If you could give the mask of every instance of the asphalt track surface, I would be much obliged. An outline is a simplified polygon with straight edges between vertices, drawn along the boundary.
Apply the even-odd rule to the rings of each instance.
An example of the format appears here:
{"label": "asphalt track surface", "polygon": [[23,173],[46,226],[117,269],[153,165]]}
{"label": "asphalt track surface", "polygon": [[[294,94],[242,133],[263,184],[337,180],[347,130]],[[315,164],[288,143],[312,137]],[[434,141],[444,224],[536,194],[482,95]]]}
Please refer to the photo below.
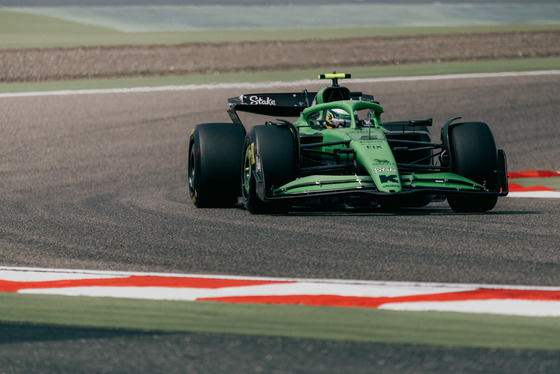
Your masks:
{"label": "asphalt track surface", "polygon": [[[349,210],[329,211],[299,210],[281,216],[254,216],[241,209],[196,209],[188,200],[186,182],[187,142],[190,131],[197,123],[227,121],[226,98],[253,91],[249,89],[215,89],[82,95],[1,98],[0,173],[0,266],[13,266],[294,277],[537,285],[560,285],[560,201],[551,199],[502,198],[494,210],[485,214],[454,214],[444,202],[394,213]],[[318,372],[429,372],[552,372],[560,367],[557,352],[461,349],[200,334],[173,334],[47,327],[0,323],[0,372],[30,372],[42,367],[44,372],[153,372],[152,368],[167,372]],[[560,75],[529,76],[366,83],[349,83],[350,89],[373,93],[385,108],[384,121],[434,117],[433,137],[438,138],[440,127],[447,119],[461,114],[464,119],[489,122],[499,147],[507,152],[510,170],[560,170],[560,139],[557,116],[560,105]],[[305,86],[273,88],[277,91],[301,91]]]}

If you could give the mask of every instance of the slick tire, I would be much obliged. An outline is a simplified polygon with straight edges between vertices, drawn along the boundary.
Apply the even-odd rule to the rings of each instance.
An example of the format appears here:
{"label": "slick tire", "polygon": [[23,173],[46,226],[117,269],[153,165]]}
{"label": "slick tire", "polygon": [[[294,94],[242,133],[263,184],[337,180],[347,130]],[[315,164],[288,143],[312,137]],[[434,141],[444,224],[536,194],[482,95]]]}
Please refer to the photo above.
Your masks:
{"label": "slick tire", "polygon": [[282,185],[295,178],[296,172],[296,155],[293,135],[289,128],[273,125],[260,125],[252,128],[245,138],[242,176],[241,180],[244,205],[248,211],[254,214],[264,214],[281,213],[286,211],[290,208],[285,201],[266,202],[260,199],[257,194],[257,179],[254,174],[258,173],[264,181],[265,194],[270,195],[273,189]]}
{"label": "slick tire", "polygon": [[242,125],[230,123],[204,123],[196,126],[190,136],[188,155],[188,184],[190,197],[194,205],[199,208],[217,207],[215,208],[231,207],[235,205],[241,192],[239,183],[242,160],[243,143],[246,132]]}
{"label": "slick tire", "polygon": [[[451,155],[451,166],[452,172],[461,175],[474,181],[480,184],[493,183],[498,165],[498,155],[493,135],[487,124],[480,122],[471,122],[469,123],[460,123],[450,127],[449,140],[449,147]],[[448,205],[456,212],[483,212],[491,210],[495,207],[498,196],[479,196],[457,195],[448,197]]]}

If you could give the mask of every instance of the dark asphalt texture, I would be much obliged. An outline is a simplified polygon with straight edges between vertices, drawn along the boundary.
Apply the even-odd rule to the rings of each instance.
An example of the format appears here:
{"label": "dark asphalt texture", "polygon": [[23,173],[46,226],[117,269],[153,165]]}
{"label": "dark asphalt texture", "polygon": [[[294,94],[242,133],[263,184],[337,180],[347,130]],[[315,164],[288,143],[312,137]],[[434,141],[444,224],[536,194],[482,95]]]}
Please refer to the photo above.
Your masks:
{"label": "dark asphalt texture", "polygon": [[[306,209],[279,216],[253,216],[241,209],[196,209],[188,200],[186,182],[187,137],[194,125],[201,122],[227,121],[226,98],[249,92],[245,89],[216,89],[195,91],[11,98],[1,98],[0,177],[0,266],[11,266],[327,278],[536,285],[560,285],[560,200],[503,198],[488,214],[454,214],[445,203],[393,213],[354,211],[318,212]],[[155,366],[167,372],[197,372],[370,372],[373,367],[379,372],[557,372],[560,364],[557,353],[454,349],[219,335],[108,331],[33,326],[2,323],[0,330],[0,372],[28,372],[44,363],[46,372],[152,372]],[[560,75],[543,76],[358,84],[349,82],[350,89],[373,93],[385,108],[384,121],[434,117],[433,138],[438,139],[441,125],[449,118],[461,114],[465,119],[489,122],[499,147],[507,151],[510,170],[560,170],[560,133],[556,124],[560,102]],[[299,86],[280,90],[297,91],[307,87]]]}

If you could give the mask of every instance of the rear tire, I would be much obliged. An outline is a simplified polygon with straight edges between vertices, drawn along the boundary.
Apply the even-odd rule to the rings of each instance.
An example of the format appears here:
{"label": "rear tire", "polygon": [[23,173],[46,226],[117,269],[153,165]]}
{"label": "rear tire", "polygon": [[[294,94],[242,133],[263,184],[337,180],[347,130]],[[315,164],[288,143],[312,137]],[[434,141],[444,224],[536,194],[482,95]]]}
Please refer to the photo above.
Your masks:
{"label": "rear tire", "polygon": [[196,126],[190,137],[188,159],[188,183],[190,196],[193,203],[197,208],[218,207],[229,207],[234,206],[240,193],[240,187],[239,183],[242,160],[243,143],[246,132],[242,125],[230,123],[207,123]]}
{"label": "rear tire", "polygon": [[[496,177],[498,166],[498,156],[494,138],[490,129],[487,124],[480,122],[473,122],[469,123],[461,123],[451,126],[449,130],[449,148],[451,156],[451,171],[483,185],[489,185],[493,184]],[[455,196],[448,196],[447,200],[450,207],[456,212],[484,212],[493,209],[496,205],[498,196],[478,196],[459,195]]]}
{"label": "rear tire", "polygon": [[273,125],[260,125],[254,127],[246,136],[244,144],[242,179],[242,194],[245,206],[248,211],[254,214],[277,213],[288,211],[289,205],[284,201],[266,202],[260,199],[257,194],[257,180],[254,173],[259,174],[264,181],[265,193],[269,194],[274,189],[294,179],[296,174],[296,158],[294,141],[292,133],[289,128]]}

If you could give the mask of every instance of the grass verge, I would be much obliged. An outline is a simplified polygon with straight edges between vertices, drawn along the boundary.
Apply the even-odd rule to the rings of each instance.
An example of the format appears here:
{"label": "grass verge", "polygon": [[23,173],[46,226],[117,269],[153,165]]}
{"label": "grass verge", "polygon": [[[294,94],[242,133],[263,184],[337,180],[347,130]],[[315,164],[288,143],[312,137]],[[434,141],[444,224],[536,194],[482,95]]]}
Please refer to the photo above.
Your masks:
{"label": "grass verge", "polygon": [[0,320],[6,322],[18,322],[39,324],[161,331],[196,332],[343,340],[366,342],[504,349],[560,350],[560,318],[538,318],[431,312],[404,312],[371,309],[268,305],[232,304],[205,302],[165,301],[16,294],[12,293],[0,293]]}

